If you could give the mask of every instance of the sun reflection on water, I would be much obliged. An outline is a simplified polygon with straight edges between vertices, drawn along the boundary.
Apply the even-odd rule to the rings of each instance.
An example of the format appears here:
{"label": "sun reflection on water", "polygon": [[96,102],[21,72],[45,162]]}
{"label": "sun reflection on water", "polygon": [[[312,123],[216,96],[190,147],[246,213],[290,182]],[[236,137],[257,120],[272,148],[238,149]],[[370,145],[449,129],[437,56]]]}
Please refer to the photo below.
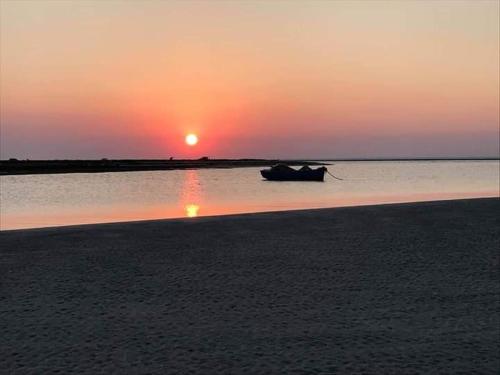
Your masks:
{"label": "sun reflection on water", "polygon": [[181,202],[184,208],[185,216],[190,218],[198,216],[200,208],[201,194],[201,187],[197,170],[187,170],[186,173],[184,183],[182,188],[181,197]]}
{"label": "sun reflection on water", "polygon": [[185,213],[187,217],[196,217],[198,216],[199,206],[195,204],[187,204],[185,207]]}

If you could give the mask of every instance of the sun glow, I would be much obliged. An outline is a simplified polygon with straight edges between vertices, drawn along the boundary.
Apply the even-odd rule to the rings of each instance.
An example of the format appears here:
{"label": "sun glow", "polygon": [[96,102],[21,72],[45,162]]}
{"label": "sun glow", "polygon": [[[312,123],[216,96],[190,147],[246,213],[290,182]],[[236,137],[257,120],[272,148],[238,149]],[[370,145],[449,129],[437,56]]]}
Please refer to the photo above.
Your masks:
{"label": "sun glow", "polygon": [[198,143],[198,139],[197,135],[193,134],[189,134],[185,137],[185,141],[187,145],[192,146],[196,145]]}

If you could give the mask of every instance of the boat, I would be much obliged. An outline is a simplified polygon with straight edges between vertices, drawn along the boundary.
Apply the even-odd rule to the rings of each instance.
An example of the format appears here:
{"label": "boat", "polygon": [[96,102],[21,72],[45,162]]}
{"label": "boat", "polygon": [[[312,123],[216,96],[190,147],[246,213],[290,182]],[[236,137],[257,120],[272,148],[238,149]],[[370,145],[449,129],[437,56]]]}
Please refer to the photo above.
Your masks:
{"label": "boat", "polygon": [[327,170],[325,166],[313,169],[308,166],[304,166],[297,170],[288,166],[284,164],[277,164],[268,169],[264,169],[260,171],[261,174],[265,179],[273,181],[324,181],[324,175]]}

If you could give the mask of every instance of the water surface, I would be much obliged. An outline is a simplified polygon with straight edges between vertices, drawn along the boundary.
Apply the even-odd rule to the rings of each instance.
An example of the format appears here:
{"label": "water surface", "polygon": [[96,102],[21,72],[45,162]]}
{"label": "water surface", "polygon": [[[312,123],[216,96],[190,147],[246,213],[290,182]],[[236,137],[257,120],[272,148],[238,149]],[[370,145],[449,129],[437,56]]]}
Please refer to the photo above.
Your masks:
{"label": "water surface", "polygon": [[28,228],[77,224],[168,218],[172,218],[309,208],[331,207],[432,200],[499,196],[500,161],[426,161],[372,162],[337,162],[328,169],[345,180],[339,181],[327,176],[325,182],[270,182],[261,179],[259,168],[214,169],[107,173],[92,173],[4,176],[0,176],[0,229]]}

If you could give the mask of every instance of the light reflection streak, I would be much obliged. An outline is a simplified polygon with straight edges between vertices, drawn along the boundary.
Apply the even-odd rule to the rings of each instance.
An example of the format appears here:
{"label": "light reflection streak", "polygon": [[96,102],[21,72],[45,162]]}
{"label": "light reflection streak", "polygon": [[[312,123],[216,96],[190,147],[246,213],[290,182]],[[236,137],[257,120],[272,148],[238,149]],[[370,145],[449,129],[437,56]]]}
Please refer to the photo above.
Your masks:
{"label": "light reflection streak", "polygon": [[184,182],[181,193],[181,203],[184,208],[185,216],[191,218],[196,217],[199,215],[201,196],[201,185],[199,179],[198,172],[195,170],[187,170],[186,173]]}
{"label": "light reflection streak", "polygon": [[191,218],[192,217],[196,217],[198,216],[199,206],[195,204],[187,204],[185,207],[186,216]]}

